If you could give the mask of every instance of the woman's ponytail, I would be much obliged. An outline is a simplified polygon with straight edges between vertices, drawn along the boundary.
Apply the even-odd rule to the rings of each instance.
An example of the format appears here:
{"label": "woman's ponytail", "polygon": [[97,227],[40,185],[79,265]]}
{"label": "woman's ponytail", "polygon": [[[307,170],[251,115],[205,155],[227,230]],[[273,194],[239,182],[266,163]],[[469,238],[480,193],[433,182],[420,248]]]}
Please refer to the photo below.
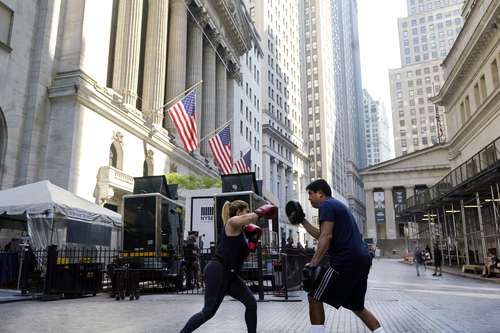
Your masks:
{"label": "woman's ponytail", "polygon": [[222,209],[222,220],[224,226],[228,220],[230,216],[230,209],[231,203],[228,201],[226,201],[223,206]]}

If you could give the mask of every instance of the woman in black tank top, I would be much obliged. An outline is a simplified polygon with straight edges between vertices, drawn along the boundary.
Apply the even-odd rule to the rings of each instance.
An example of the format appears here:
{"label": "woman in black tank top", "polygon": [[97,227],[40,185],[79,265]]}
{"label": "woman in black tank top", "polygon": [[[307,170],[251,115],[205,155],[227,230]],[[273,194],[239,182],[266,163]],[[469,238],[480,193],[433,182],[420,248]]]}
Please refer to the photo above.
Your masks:
{"label": "woman in black tank top", "polygon": [[246,226],[256,222],[261,216],[271,216],[276,213],[277,209],[274,205],[266,205],[258,209],[254,213],[250,213],[248,204],[240,199],[230,202],[226,202],[222,210],[222,216],[224,227],[220,235],[215,255],[212,261],[207,264],[204,270],[205,296],[205,303],[203,309],[190,318],[181,333],[192,332],[215,315],[226,294],[245,304],[245,322],[249,333],[255,333],[257,324],[257,305],[254,296],[238,274],[249,251],[248,243],[243,231]]}

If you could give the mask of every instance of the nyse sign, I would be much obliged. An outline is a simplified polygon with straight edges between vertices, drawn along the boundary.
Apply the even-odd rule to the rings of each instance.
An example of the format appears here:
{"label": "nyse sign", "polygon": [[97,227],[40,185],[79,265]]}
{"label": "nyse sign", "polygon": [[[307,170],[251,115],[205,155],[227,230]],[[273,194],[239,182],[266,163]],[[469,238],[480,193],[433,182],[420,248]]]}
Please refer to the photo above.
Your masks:
{"label": "nyse sign", "polygon": [[214,209],[213,204],[212,206],[200,207],[200,222],[205,223],[213,223],[214,219]]}
{"label": "nyse sign", "polygon": [[198,231],[200,235],[204,235],[204,246],[208,247],[210,243],[215,241],[215,227],[214,222],[215,218],[214,213],[215,212],[214,205],[214,197],[193,197],[191,200],[191,231]]}

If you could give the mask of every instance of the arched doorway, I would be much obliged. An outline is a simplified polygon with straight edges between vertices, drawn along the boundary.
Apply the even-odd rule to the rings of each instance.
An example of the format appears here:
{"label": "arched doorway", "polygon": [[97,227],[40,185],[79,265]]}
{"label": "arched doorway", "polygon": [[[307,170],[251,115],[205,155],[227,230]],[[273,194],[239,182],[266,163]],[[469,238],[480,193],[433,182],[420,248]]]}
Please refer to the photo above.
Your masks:
{"label": "arched doorway", "polygon": [[116,142],[114,142],[110,145],[109,154],[109,166],[122,170],[123,164],[123,152],[122,148],[120,144]]}

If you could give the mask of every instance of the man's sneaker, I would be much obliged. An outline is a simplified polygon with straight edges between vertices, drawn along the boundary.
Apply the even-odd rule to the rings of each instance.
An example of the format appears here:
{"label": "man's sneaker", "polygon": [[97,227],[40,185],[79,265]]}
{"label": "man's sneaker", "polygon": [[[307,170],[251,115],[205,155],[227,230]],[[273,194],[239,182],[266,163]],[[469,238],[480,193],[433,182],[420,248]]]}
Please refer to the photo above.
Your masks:
{"label": "man's sneaker", "polygon": [[432,276],[437,276],[437,274],[435,273],[433,273]]}

